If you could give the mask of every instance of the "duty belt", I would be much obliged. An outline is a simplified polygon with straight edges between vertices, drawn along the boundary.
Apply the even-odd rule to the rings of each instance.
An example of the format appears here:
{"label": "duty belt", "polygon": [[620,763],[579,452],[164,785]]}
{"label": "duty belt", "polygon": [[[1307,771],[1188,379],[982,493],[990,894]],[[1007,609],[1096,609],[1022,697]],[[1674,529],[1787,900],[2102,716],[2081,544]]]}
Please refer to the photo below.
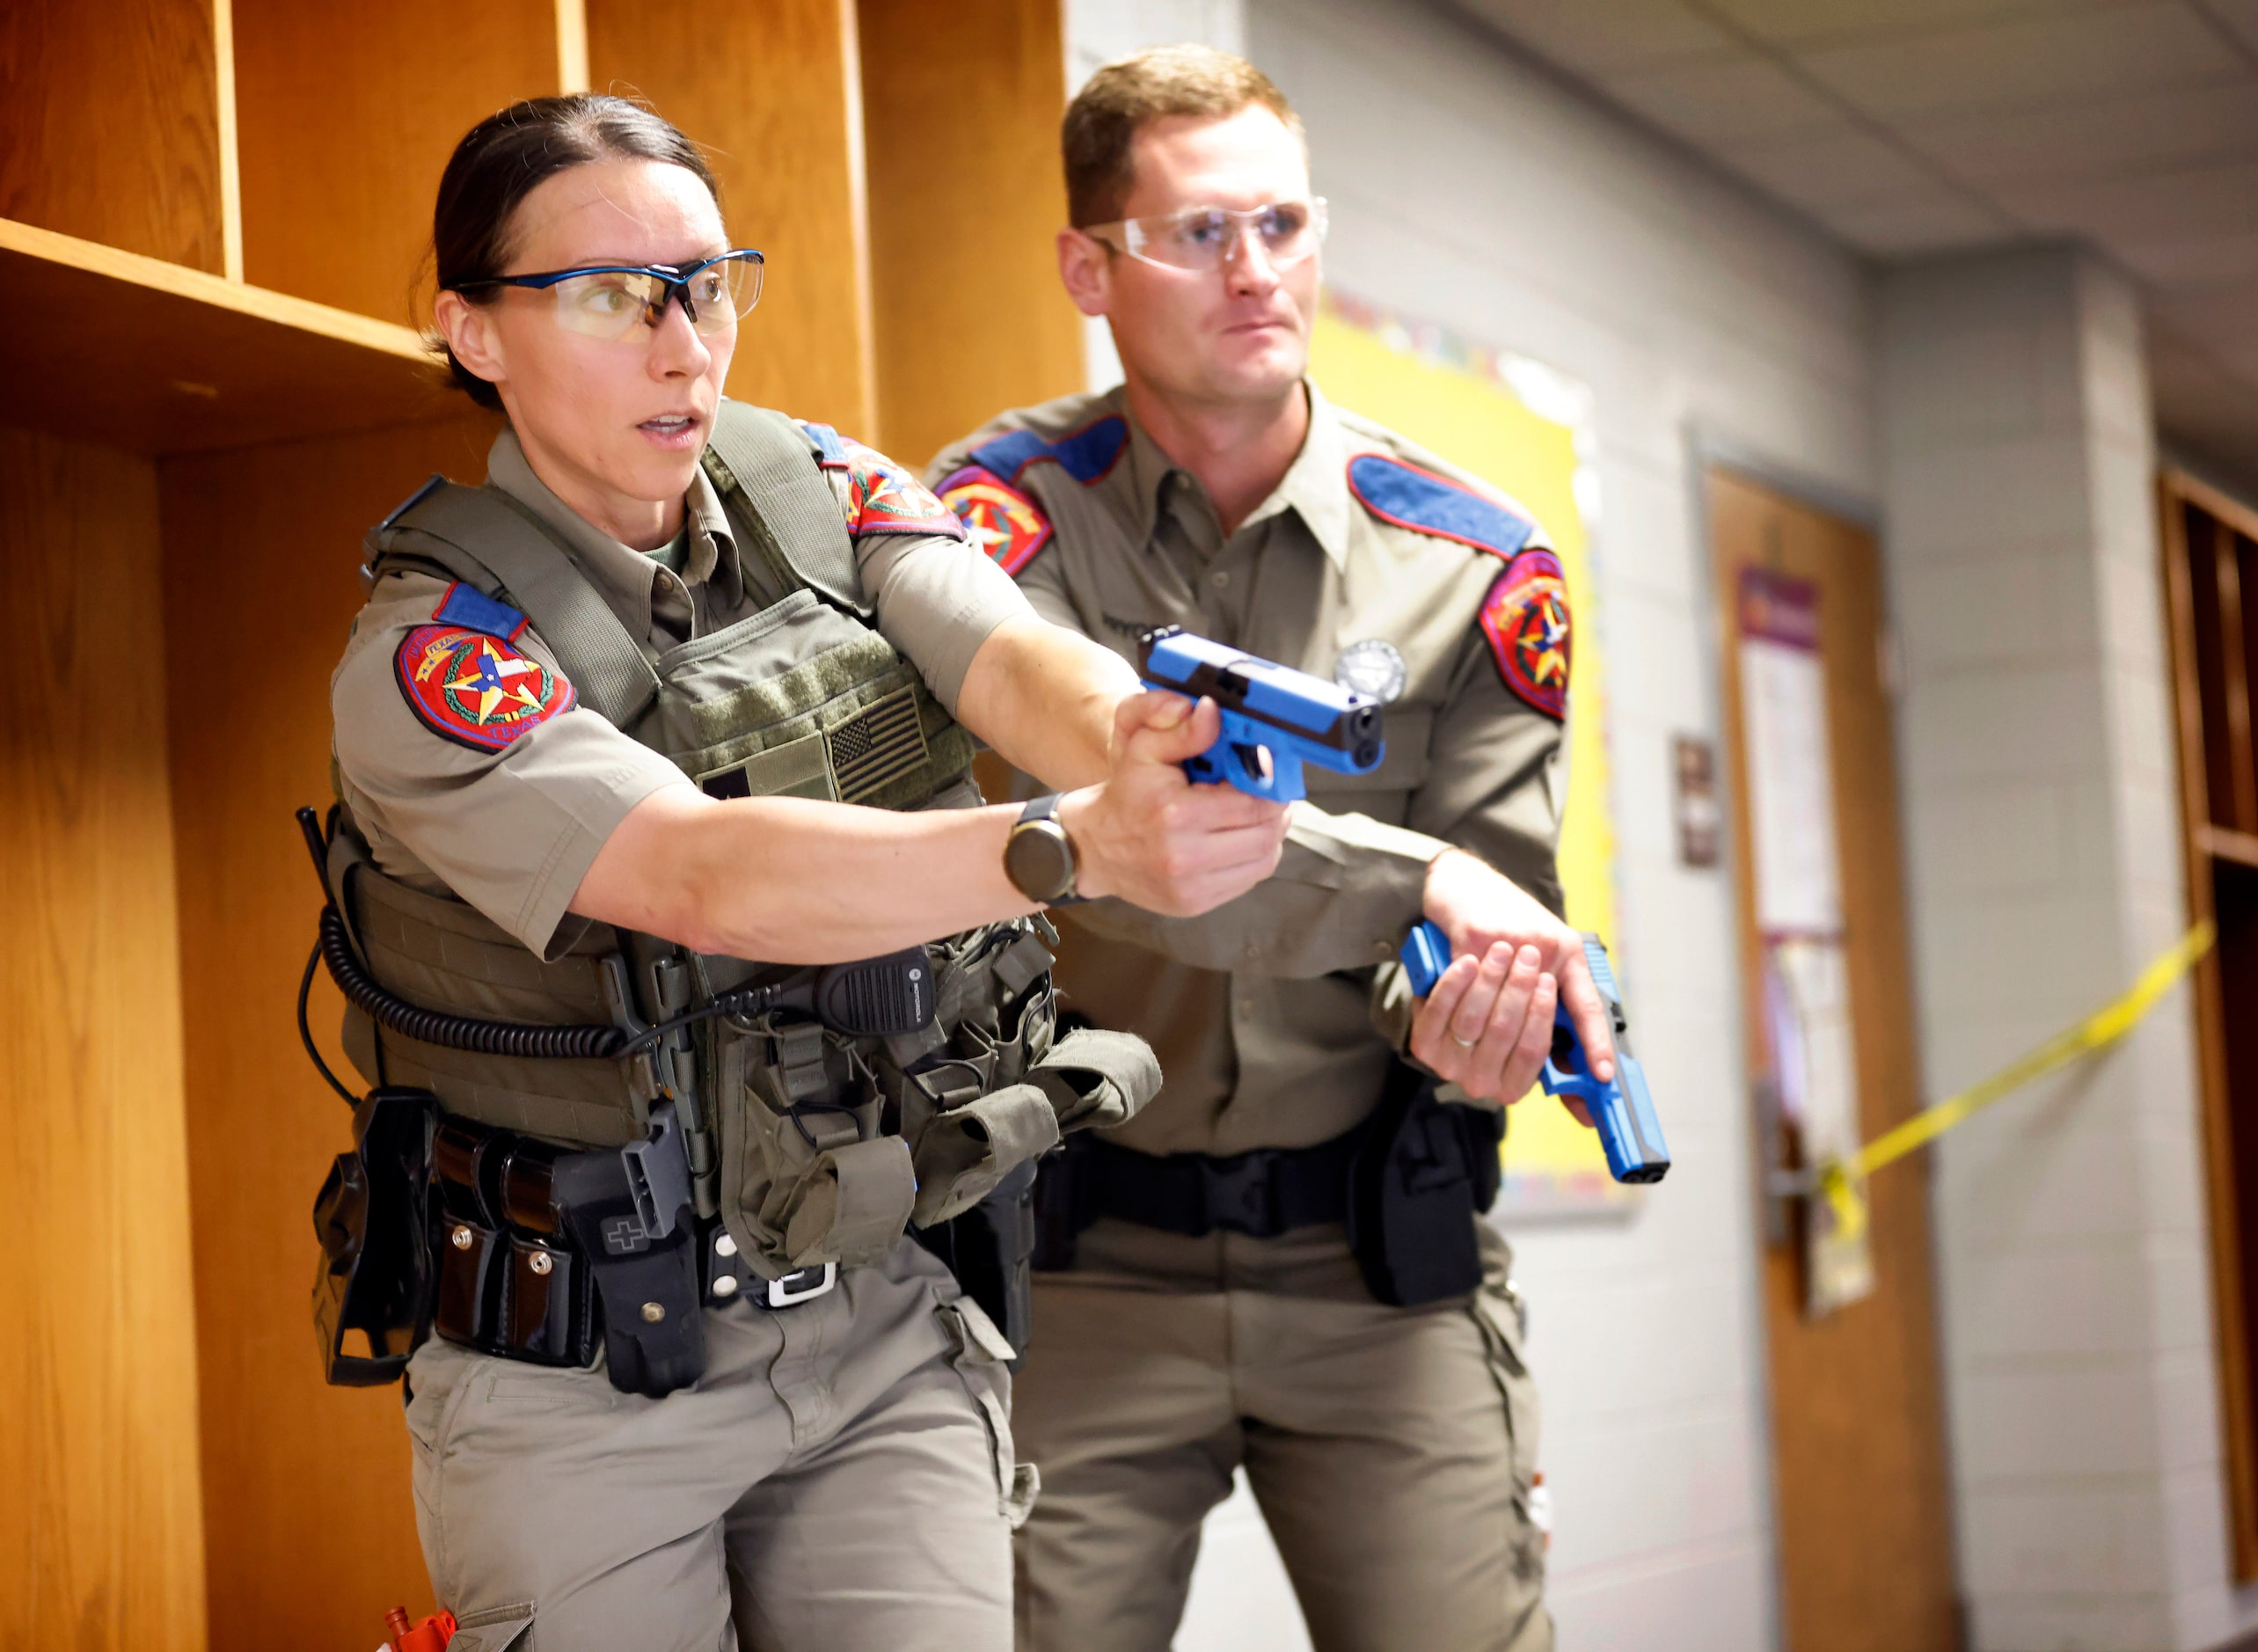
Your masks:
{"label": "duty belt", "polygon": [[719,1217],[697,1218],[689,1209],[687,1173],[669,1108],[661,1105],[654,1139],[624,1149],[573,1152],[511,1131],[454,1118],[442,1119],[433,1139],[429,1237],[437,1283],[433,1328],[444,1338],[486,1354],[547,1365],[586,1366],[602,1341],[621,1385],[636,1392],[678,1386],[682,1371],[703,1362],[703,1334],[698,1310],[742,1300],[768,1310],[783,1310],[829,1293],[837,1284],[837,1265],[807,1268],[771,1281],[749,1269]]}
{"label": "duty belt", "polygon": [[1135,1151],[1095,1137],[1074,1137],[1042,1168],[1037,1202],[1047,1228],[1063,1221],[1074,1233],[1108,1216],[1179,1235],[1201,1237],[1220,1229],[1259,1239],[1272,1239],[1296,1229],[1347,1219],[1350,1166],[1366,1129],[1362,1125],[1326,1142],[1301,1148],[1261,1148],[1224,1157],[1190,1153],[1158,1156]]}
{"label": "duty belt", "polygon": [[1341,1223],[1363,1281],[1377,1302],[1407,1308],[1464,1295],[1480,1283],[1483,1268],[1476,1217],[1492,1206],[1499,1187],[1503,1109],[1443,1103],[1431,1077],[1401,1061],[1392,1063],[1377,1106],[1367,1120],[1330,1140],[1303,1148],[1262,1148],[1229,1156],[1143,1154],[1093,1137],[1076,1137],[1044,1162],[1036,1187],[1038,1269],[1071,1268],[1078,1233],[1103,1217],[1195,1238],[1223,1229],[1263,1240],[1321,1224]]}

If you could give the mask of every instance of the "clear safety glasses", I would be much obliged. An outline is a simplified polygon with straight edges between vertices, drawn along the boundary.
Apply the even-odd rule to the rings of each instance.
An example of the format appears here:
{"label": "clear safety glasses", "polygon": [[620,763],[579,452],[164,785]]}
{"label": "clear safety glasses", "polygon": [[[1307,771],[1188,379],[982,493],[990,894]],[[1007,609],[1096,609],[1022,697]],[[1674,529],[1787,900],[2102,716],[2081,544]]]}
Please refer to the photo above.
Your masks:
{"label": "clear safety glasses", "polygon": [[1281,268],[1302,261],[1318,251],[1327,229],[1326,203],[1322,197],[1303,201],[1275,202],[1246,210],[1198,206],[1171,214],[1134,218],[1085,227],[1085,232],[1150,265],[1202,272],[1220,270],[1245,235],[1253,234],[1271,266]]}
{"label": "clear safety glasses", "polygon": [[516,287],[552,293],[557,323],[568,330],[608,340],[630,337],[639,325],[658,325],[669,303],[677,301],[697,333],[707,336],[724,331],[756,306],[762,289],[764,261],[759,251],[738,248],[713,259],[678,266],[593,267],[458,283],[455,290],[465,292],[493,287]]}

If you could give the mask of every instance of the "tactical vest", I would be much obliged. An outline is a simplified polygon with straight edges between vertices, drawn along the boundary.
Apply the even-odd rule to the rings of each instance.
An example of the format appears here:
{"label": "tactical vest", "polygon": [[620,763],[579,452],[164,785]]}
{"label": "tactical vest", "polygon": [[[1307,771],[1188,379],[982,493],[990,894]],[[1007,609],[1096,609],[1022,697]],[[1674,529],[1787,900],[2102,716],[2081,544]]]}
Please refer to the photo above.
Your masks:
{"label": "tactical vest", "polygon": [[[1158,1089],[1158,1066],[1141,1041],[1109,1033],[1055,1037],[1048,925],[1019,918],[930,944],[938,1015],[922,1032],[880,1039],[844,1036],[808,1016],[779,1012],[703,1019],[628,1057],[547,1059],[471,1053],[416,1040],[347,1008],[347,1051],[370,1084],[429,1089],[446,1113],[578,1148],[643,1141],[663,1100],[684,1131],[698,1213],[720,1217],[748,1264],[771,1279],[812,1266],[875,1261],[905,1231],[954,1218],[1070,1129],[1122,1122]],[[900,810],[976,806],[972,741],[869,621],[844,522],[812,439],[784,415],[725,400],[705,464],[746,557],[763,557],[790,594],[748,619],[661,651],[632,635],[562,543],[531,513],[498,489],[432,482],[370,533],[369,573],[408,567],[461,581],[525,615],[588,709],[668,757],[712,796],[798,795]],[[422,892],[382,873],[347,812],[331,837],[328,881],[362,966],[389,992],[415,1005],[493,1021],[645,1028],[712,1005],[719,995],[806,972],[687,948],[570,916],[539,957],[464,901]]]}

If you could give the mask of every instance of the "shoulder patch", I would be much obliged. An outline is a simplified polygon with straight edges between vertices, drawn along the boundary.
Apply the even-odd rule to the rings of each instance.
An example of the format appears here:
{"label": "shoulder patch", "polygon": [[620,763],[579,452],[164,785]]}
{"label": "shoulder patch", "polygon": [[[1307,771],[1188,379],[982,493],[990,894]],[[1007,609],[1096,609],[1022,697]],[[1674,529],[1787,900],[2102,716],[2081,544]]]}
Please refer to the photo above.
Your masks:
{"label": "shoulder patch", "polygon": [[1571,621],[1564,579],[1557,558],[1547,549],[1531,549],[1514,557],[1493,582],[1478,618],[1502,678],[1513,693],[1539,712],[1558,720],[1566,716],[1571,657]]}
{"label": "shoulder patch", "polygon": [[961,539],[966,532],[958,516],[903,466],[854,439],[839,436],[826,427],[806,427],[829,434],[832,443],[821,461],[823,470],[840,472],[844,482],[844,506],[849,534],[892,533],[933,535]]}
{"label": "shoulder patch", "polygon": [[1016,577],[1048,544],[1053,531],[1049,521],[1032,498],[984,467],[976,464],[961,468],[939,484],[939,500],[961,520],[972,542],[1008,574]]}
{"label": "shoulder patch", "polygon": [[1352,457],[1348,465],[1350,490],[1373,515],[1393,525],[1448,539],[1508,559],[1521,552],[1536,531],[1534,523],[1507,506],[1465,486],[1409,463],[1381,454],[1367,453]]}
{"label": "shoulder patch", "polygon": [[1087,486],[1107,476],[1128,445],[1129,435],[1125,419],[1112,413],[1057,440],[1047,441],[1031,430],[1012,430],[987,442],[966,454],[966,464],[986,471],[1008,486],[1016,487],[1027,466],[1041,460],[1055,462],[1073,479]]}
{"label": "shoulder patch", "polygon": [[436,623],[477,631],[507,642],[513,642],[528,623],[525,614],[458,581],[451,584],[431,618]]}
{"label": "shoulder patch", "polygon": [[409,631],[396,654],[396,679],[405,699],[420,721],[442,737],[475,750],[491,752],[504,749],[526,731],[576,705],[575,692],[566,678],[487,631],[462,625],[430,624]]}

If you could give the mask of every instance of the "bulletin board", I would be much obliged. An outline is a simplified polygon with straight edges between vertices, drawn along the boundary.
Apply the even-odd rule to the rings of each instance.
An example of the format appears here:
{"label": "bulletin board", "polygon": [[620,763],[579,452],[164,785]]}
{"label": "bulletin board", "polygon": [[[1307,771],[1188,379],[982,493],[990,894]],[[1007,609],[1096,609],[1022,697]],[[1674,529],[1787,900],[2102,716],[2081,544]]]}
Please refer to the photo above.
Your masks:
{"label": "bulletin board", "polygon": [[[1470,344],[1437,327],[1405,319],[1337,290],[1327,289],[1313,331],[1311,370],[1326,396],[1337,405],[1382,423],[1506,491],[1546,525],[1564,571],[1574,625],[1569,699],[1567,790],[1558,859],[1571,922],[1606,940],[1621,978],[1636,975],[1616,948],[1614,841],[1610,791],[1604,662],[1592,562],[1599,504],[1589,389],[1531,360]],[[1597,1137],[1539,1089],[1512,1109],[1497,1216],[1606,1214],[1634,1206],[1641,1191],[1611,1181]]]}

